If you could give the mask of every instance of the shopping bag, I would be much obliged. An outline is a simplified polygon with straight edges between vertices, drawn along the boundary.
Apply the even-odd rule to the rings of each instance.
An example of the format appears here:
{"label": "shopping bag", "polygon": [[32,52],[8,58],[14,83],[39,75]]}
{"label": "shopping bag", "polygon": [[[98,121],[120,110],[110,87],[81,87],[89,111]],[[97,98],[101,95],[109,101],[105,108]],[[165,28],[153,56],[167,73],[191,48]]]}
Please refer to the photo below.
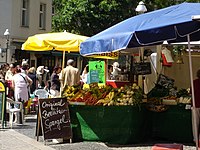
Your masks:
{"label": "shopping bag", "polygon": [[172,59],[171,51],[169,50],[165,47],[164,46],[161,53],[162,61],[163,66],[169,66],[169,67],[173,65],[171,64],[175,61]]}

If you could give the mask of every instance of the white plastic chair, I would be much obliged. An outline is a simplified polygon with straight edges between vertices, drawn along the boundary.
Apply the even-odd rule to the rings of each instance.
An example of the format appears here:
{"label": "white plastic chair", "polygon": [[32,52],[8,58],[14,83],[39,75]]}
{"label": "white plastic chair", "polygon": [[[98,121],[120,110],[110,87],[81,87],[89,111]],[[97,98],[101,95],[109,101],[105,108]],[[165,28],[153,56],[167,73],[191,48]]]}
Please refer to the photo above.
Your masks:
{"label": "white plastic chair", "polygon": [[34,93],[38,98],[39,99],[48,98],[50,94],[44,89],[37,89],[39,90],[35,90]]}
{"label": "white plastic chair", "polygon": [[[14,113],[18,113],[21,112],[22,116],[22,123],[23,125],[23,120],[24,116],[23,111],[23,103],[21,102],[14,101],[13,99],[9,98],[7,98],[7,105],[6,110],[8,114],[9,112],[9,122],[11,129],[13,125],[13,116],[16,114]],[[12,105],[11,104],[17,105],[15,104],[19,105],[19,108],[14,108],[16,107],[12,108]],[[17,116],[15,116],[15,120],[17,120]]]}

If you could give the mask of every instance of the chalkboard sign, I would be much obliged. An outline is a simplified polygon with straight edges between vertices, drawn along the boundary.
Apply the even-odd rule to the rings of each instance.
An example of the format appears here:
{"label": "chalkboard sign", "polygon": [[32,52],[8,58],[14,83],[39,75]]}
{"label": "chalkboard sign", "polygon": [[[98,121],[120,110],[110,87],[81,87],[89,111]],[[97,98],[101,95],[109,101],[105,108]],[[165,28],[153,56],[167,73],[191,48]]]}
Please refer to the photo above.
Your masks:
{"label": "chalkboard sign", "polygon": [[142,62],[140,63],[134,63],[133,65],[133,69],[134,75],[142,75],[151,74],[151,66],[150,62]]}
{"label": "chalkboard sign", "polygon": [[[50,98],[48,99],[39,99],[39,112],[37,128],[37,136],[39,135],[40,129],[38,128],[42,128],[42,132],[44,139],[44,140],[49,139],[60,139],[58,138],[72,139],[72,132],[71,128],[69,112],[68,103],[66,98]],[[40,124],[41,122],[41,126]]]}
{"label": "chalkboard sign", "polygon": [[170,88],[168,89],[173,88],[174,84],[174,79],[172,79],[162,74],[159,74],[157,82],[157,84],[162,86],[166,88]]}

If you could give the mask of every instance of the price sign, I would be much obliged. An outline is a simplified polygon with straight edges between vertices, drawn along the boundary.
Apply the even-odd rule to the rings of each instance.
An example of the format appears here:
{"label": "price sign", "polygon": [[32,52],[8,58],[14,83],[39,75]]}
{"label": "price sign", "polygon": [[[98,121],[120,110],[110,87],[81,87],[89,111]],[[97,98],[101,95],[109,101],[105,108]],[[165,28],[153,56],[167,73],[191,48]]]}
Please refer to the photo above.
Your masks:
{"label": "price sign", "polygon": [[[98,79],[98,83],[104,83],[105,85],[105,62],[103,61],[89,61],[89,70],[90,78],[92,78],[92,77],[94,78],[89,80],[93,81],[91,80],[95,80],[97,81]],[[98,74],[98,78],[97,76]]]}
{"label": "price sign", "polygon": [[133,71],[135,75],[142,75],[151,74],[151,66],[150,62],[140,62],[142,63],[137,63],[133,64]]}

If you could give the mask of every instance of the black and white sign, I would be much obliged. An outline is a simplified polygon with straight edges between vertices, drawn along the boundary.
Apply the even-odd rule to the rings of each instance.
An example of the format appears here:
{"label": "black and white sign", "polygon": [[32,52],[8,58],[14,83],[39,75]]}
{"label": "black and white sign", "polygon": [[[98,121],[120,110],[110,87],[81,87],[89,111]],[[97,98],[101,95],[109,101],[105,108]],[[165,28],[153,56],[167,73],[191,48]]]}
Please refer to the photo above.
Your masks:
{"label": "black and white sign", "polygon": [[151,74],[151,66],[150,62],[142,62],[140,63],[134,63],[133,65],[133,69],[134,75],[142,75]]}
{"label": "black and white sign", "polygon": [[44,141],[46,139],[56,139],[60,138],[71,139],[72,137],[72,132],[71,128],[69,112],[68,103],[66,98],[51,98],[47,99],[39,99],[39,114],[38,119],[41,120],[41,126],[37,125],[37,128],[42,127],[42,133],[44,137]]}

